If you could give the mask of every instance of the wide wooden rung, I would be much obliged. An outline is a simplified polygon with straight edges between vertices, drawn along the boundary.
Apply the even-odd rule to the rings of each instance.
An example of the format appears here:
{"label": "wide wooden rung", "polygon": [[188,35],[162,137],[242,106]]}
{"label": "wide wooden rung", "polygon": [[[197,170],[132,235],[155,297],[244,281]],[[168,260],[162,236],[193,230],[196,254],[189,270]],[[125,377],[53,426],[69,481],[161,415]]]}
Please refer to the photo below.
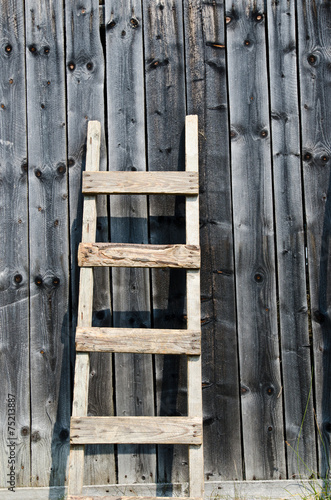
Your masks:
{"label": "wide wooden rung", "polygon": [[174,330],[161,329],[127,328],[103,328],[91,327],[79,328],[76,329],[76,351],[99,352],[143,353],[160,354],[176,354],[199,355],[201,351],[200,331],[172,329]]}
{"label": "wide wooden rung", "polygon": [[89,195],[104,194],[161,194],[184,195],[197,195],[199,191],[198,182],[198,172],[137,172],[115,171],[109,171],[107,172],[84,172],[83,177],[82,192]]}
{"label": "wide wooden rung", "polygon": [[90,444],[182,444],[200,445],[202,442],[202,423],[200,418],[182,417],[71,417],[70,440],[71,445]]}
{"label": "wide wooden rung", "polygon": [[[172,497],[162,497],[142,496],[93,496],[89,495],[87,496],[83,496],[69,495],[66,500],[168,500]],[[174,497],[178,500],[203,500],[202,497]]]}
{"label": "wide wooden rung", "polygon": [[80,243],[78,251],[78,264],[82,267],[101,267],[103,266],[116,267],[169,268],[200,269],[200,250],[199,246],[178,244],[172,245],[152,245],[108,243]]}

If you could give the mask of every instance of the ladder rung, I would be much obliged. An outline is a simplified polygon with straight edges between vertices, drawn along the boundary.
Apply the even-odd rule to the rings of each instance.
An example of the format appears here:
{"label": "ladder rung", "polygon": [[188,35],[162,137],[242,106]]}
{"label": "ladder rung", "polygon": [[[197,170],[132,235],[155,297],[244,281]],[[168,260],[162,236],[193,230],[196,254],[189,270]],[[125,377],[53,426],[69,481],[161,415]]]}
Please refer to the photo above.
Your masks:
{"label": "ladder rung", "polygon": [[114,444],[187,444],[198,445],[202,443],[202,423],[200,418],[182,417],[72,417],[70,429],[70,444]]}
{"label": "ladder rung", "polygon": [[80,243],[78,251],[78,264],[82,267],[100,267],[104,266],[115,267],[125,267],[162,268],[166,267],[173,268],[200,269],[200,247],[193,245],[183,245],[179,244],[171,245],[152,245],[113,243]]}
{"label": "ladder rung", "polygon": [[[83,496],[69,495],[66,500],[168,500],[172,497],[161,497],[143,496],[90,496],[92,495]],[[202,498],[198,497],[174,497],[177,500],[203,500]]]}
{"label": "ladder rung", "polygon": [[198,185],[198,172],[138,172],[112,171],[108,172],[83,172],[83,179],[82,192],[89,195],[104,194],[163,194],[186,195],[197,195],[199,190]]}
{"label": "ladder rung", "polygon": [[171,330],[162,329],[128,328],[106,328],[88,327],[82,328],[78,327],[76,330],[76,351],[99,352],[143,353],[160,354],[180,354],[199,355],[201,351],[200,331],[175,329]]}

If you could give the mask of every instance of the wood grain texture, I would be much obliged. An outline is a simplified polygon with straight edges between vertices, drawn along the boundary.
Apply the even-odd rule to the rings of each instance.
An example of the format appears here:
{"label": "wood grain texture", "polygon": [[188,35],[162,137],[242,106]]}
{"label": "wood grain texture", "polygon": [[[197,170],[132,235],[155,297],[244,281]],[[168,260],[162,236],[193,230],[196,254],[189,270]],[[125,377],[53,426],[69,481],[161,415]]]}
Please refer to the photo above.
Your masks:
{"label": "wood grain texture", "polygon": [[330,243],[331,224],[330,195],[330,162],[331,142],[329,104],[331,96],[330,81],[330,31],[331,13],[329,3],[324,1],[314,2],[309,0],[303,3],[297,3],[299,57],[299,73],[301,105],[301,135],[307,235],[309,282],[309,290],[312,324],[314,371],[313,375],[316,392],[315,400],[318,426],[321,436],[319,443],[319,463],[321,478],[329,474],[330,438],[331,399],[329,388],[331,359],[330,340],[331,327],[330,318],[331,289],[329,279],[331,266]]}
{"label": "wood grain texture", "polygon": [[[101,149],[99,171],[107,170],[107,154],[105,138],[105,107],[104,94],[105,64],[99,24],[99,0],[88,0],[82,4],[72,0],[65,0],[66,42],[67,100],[68,132],[68,164],[69,168],[71,273],[72,353],[74,353],[74,333],[77,322],[79,273],[77,265],[77,252],[78,244],[81,240],[82,224],[82,209],[81,178],[86,162],[86,146],[87,124],[88,120],[98,120],[101,125]],[[105,353],[93,353],[90,357],[89,413],[96,415],[112,415],[114,411],[113,404],[112,355]],[[86,448],[85,484],[105,484],[115,481],[115,466],[112,446],[95,446]],[[93,322],[94,326],[111,326],[111,307],[109,269],[98,269],[94,271]],[[99,196],[97,200],[97,241],[108,241],[108,214],[106,197]],[[72,363],[74,363],[74,354],[72,354]]]}
{"label": "wood grain texture", "polygon": [[74,444],[95,443],[138,444],[148,443],[149,444],[159,443],[180,444],[200,444],[202,440],[202,430],[201,419],[197,418],[181,417],[84,417],[80,418],[72,417],[71,422],[70,442]]}
{"label": "wood grain texture", "polygon": [[80,243],[78,253],[78,262],[79,266],[86,267],[110,266],[115,267],[162,267],[195,269],[200,267],[200,254],[199,247],[195,245],[147,245],[114,243],[98,243],[90,244]]}
{"label": "wood grain texture", "polygon": [[[181,0],[172,0],[165,2],[156,2],[149,0],[144,2],[145,85],[146,99],[147,153],[149,171],[184,171],[184,128],[186,109],[184,62],[183,10]],[[151,271],[152,281],[153,325],[157,328],[185,328],[185,276],[183,272],[175,270],[156,270]],[[158,415],[186,415],[187,409],[186,358],[156,356],[155,361],[156,393],[156,410]],[[149,201],[149,226],[150,244],[185,243],[184,211],[186,202],[180,197],[150,196]],[[187,449],[182,447],[158,446],[158,482],[188,481],[188,465]]]}
{"label": "wood grain texture", "polygon": [[200,330],[171,330],[128,328],[77,328],[76,333],[76,350],[81,351],[114,352],[139,353],[164,354],[186,354],[199,355],[201,350],[200,341]]}
{"label": "wood grain texture", "polygon": [[27,0],[25,4],[27,103],[27,129],[29,178],[30,299],[30,354],[31,392],[31,484],[35,486],[60,485],[65,483],[67,472],[70,402],[69,326],[68,212],[68,191],[66,169],[66,127],[63,6],[45,1]]}
{"label": "wood grain texture", "polygon": [[[156,496],[158,497],[146,496],[108,496],[110,495],[104,496],[77,496],[69,495],[66,500],[164,500],[170,498],[168,497],[162,497]],[[202,498],[196,497],[176,497],[177,500],[202,500]]]}
{"label": "wood grain texture", "polygon": [[[29,314],[28,281],[29,277],[28,256],[27,175],[26,115],[24,52],[24,16],[23,1],[0,2],[0,91],[1,99],[0,126],[0,256],[0,374],[1,380],[0,403],[0,486],[9,487],[7,475],[10,471],[8,467],[10,435],[8,425],[14,429],[15,445],[15,486],[29,485],[30,475],[30,407],[29,364],[28,354],[29,348]],[[8,394],[15,396],[16,404],[11,401],[8,407]],[[15,410],[10,412],[12,418],[8,418],[10,408]]]}
{"label": "wood grain texture", "polygon": [[226,40],[224,30],[225,10],[224,1],[208,2],[190,0],[184,3],[185,10],[184,14],[186,59],[186,81],[188,113],[197,113],[199,118],[200,225],[201,263],[201,307],[203,404],[204,414],[204,456],[205,478],[208,482],[212,480],[238,479],[242,478],[241,426],[240,417],[239,374],[237,351],[236,307],[233,254],[232,211],[229,142],[226,53],[224,47]]}
{"label": "wood grain texture", "polygon": [[[268,36],[269,58],[270,97],[272,128],[272,143],[277,256],[280,331],[284,402],[285,406],[286,440],[291,445],[287,449],[287,470],[288,478],[309,477],[311,470],[317,470],[315,427],[313,409],[313,398],[311,397],[306,411],[312,374],[310,359],[310,345],[308,329],[308,316],[306,280],[305,248],[303,218],[300,151],[300,131],[298,101],[295,14],[295,5],[284,2],[275,5],[270,1],[268,5]],[[307,467],[302,470],[302,463],[298,461],[297,452]]]}
{"label": "wood grain texture", "polygon": [[[146,171],[144,70],[142,0],[132,0],[125,2],[118,0],[109,0],[105,5],[107,72],[108,145],[110,162],[110,170],[141,172]],[[154,395],[153,362],[151,355],[127,354],[115,354],[116,400],[117,415],[154,415]],[[145,269],[112,269],[113,308],[114,312],[113,327],[151,327],[150,282],[149,271]],[[148,243],[147,202],[146,196],[136,195],[129,196],[119,195],[110,199],[110,231],[111,241],[127,243]],[[154,445],[118,445],[117,478],[120,483],[147,483],[156,481],[156,458]]]}
{"label": "wood grain texture", "polygon": [[189,194],[193,195],[198,193],[198,176],[196,173],[176,172],[129,172],[122,171],[118,172],[100,172],[96,174],[83,173],[83,193],[90,194],[168,194],[182,195]]}
{"label": "wood grain texture", "polygon": [[276,295],[273,202],[270,142],[269,104],[266,91],[268,87],[266,59],[265,15],[262,1],[237,2],[235,6],[228,0],[226,16],[231,20],[227,23],[227,51],[231,132],[232,141],[231,147],[233,208],[236,274],[237,309],[241,387],[241,401],[244,455],[246,479],[275,479],[286,477],[286,469],[284,443],[283,412],[281,393],[281,379],[279,357],[279,340],[277,326],[277,299]]}

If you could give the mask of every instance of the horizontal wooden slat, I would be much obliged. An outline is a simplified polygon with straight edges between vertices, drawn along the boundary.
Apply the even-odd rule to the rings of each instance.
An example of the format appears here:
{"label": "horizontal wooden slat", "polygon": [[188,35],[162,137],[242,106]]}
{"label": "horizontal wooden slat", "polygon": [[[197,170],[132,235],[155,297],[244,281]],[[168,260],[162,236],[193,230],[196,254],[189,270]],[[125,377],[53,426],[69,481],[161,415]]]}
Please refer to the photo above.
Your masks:
{"label": "horizontal wooden slat", "polygon": [[202,424],[200,418],[180,417],[71,417],[70,440],[71,444],[103,444],[107,443],[114,444],[193,444],[197,445],[202,443]]}
{"label": "horizontal wooden slat", "polygon": [[78,253],[78,264],[82,267],[100,267],[104,266],[119,267],[135,267],[162,268],[164,267],[175,268],[199,269],[200,265],[200,247],[193,245],[149,245],[114,243],[80,243]]}
{"label": "horizontal wooden slat", "polygon": [[199,190],[198,183],[198,174],[195,172],[137,172],[115,171],[107,172],[83,172],[83,183],[82,190],[84,194],[94,195],[97,194],[162,194],[185,195],[197,195]]}
{"label": "horizontal wooden slat", "polygon": [[201,350],[200,331],[186,330],[178,330],[131,328],[107,328],[88,327],[84,328],[77,328],[76,333],[76,351],[101,352],[144,353],[159,354],[182,354],[199,355]]}
{"label": "horizontal wooden slat", "polygon": [[[138,496],[81,496],[69,495],[66,500],[169,500],[170,496],[166,497]],[[202,498],[196,497],[173,497],[177,500],[203,500]]]}

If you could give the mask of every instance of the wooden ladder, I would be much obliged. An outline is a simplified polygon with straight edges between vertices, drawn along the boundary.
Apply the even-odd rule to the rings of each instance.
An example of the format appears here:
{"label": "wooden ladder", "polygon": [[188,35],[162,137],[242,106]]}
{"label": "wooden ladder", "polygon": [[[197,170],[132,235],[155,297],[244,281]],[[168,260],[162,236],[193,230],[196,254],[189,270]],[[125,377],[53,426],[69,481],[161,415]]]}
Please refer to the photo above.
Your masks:
{"label": "wooden ladder", "polygon": [[[198,162],[198,126],[197,115],[186,116],[185,130],[186,172],[149,172],[99,171],[100,143],[100,123],[92,120],[88,125],[86,170],[83,174],[83,190],[84,195],[82,240],[78,252],[78,262],[81,267],[78,314],[78,324],[76,332],[76,358],[73,407],[70,430],[70,452],[69,463],[68,500],[112,499],[112,496],[83,496],[84,448],[86,444],[102,443],[119,444],[189,444],[189,498],[202,498],[204,489],[202,432],[201,336],[200,323],[200,258],[199,235]],[[188,373],[188,417],[88,417],[89,352],[151,353],[156,354],[186,354]],[[127,267],[154,267],[187,268],[187,330],[127,328],[92,328],[93,269],[96,266]],[[96,194],[163,194],[186,195],[186,245],[149,245],[106,243],[96,243]],[[152,497],[115,497],[125,499]]]}

